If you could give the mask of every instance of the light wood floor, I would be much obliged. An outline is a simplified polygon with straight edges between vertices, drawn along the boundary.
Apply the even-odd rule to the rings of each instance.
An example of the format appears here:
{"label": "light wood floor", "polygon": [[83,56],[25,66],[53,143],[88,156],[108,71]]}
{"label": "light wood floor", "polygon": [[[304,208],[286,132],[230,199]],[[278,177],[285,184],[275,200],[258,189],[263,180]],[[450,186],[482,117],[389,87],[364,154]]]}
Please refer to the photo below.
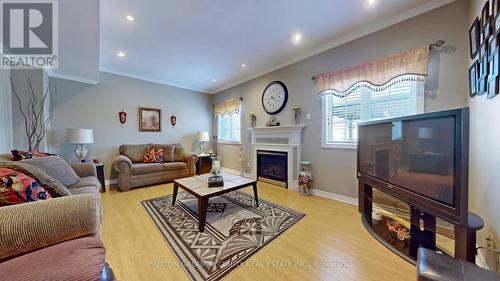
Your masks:
{"label": "light wood floor", "polygon": [[[246,265],[242,266],[231,273],[226,280],[346,280],[416,280],[415,267],[398,257],[375,240],[364,228],[355,206],[315,196],[303,197],[297,193],[264,183],[258,183],[259,197],[297,210],[307,214],[304,218],[285,233],[248,260]],[[106,250],[107,260],[120,280],[189,280],[187,275],[181,267],[171,267],[177,260],[162,237],[149,216],[142,207],[140,201],[170,194],[173,188],[172,183],[136,189],[122,193],[113,189],[102,195],[104,218],[101,233]],[[278,266],[287,262],[291,263],[290,266]],[[267,267],[256,267],[252,265],[267,265]],[[252,192],[249,188],[244,192]]]}

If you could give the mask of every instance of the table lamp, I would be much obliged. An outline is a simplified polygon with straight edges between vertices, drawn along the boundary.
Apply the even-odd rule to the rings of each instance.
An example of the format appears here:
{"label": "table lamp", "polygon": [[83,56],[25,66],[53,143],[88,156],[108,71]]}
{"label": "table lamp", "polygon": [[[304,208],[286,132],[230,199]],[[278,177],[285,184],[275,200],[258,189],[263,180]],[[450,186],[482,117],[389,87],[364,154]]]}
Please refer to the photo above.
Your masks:
{"label": "table lamp", "polygon": [[93,129],[68,129],[68,143],[76,145],[75,146],[75,153],[80,162],[83,162],[86,156],[88,150],[87,149],[87,144],[91,144],[94,143],[93,133]]}
{"label": "table lamp", "polygon": [[202,154],[206,154],[206,147],[205,142],[206,142],[210,141],[209,134],[209,132],[205,131],[203,132],[198,132],[197,135],[198,142],[200,142],[200,150]]}

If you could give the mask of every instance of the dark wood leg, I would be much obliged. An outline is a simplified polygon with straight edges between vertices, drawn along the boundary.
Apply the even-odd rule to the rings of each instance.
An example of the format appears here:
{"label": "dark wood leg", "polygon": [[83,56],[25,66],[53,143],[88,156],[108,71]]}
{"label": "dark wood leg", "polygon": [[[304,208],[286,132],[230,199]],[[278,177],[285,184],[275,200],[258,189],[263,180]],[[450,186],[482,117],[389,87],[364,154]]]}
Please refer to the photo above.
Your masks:
{"label": "dark wood leg", "polygon": [[174,181],[173,190],[172,205],[173,206],[175,205],[176,197],[177,197],[178,189],[179,188],[177,184]]}
{"label": "dark wood leg", "polygon": [[455,225],[455,257],[470,262],[475,263],[476,251],[476,230],[471,230],[466,227],[458,225]]}
{"label": "dark wood leg", "polygon": [[371,223],[372,210],[372,206],[373,188],[370,186],[361,182],[359,182],[358,187],[358,198],[359,202],[358,205],[358,211],[363,215],[364,215],[367,220],[367,221]]}
{"label": "dark wood leg", "polygon": [[260,206],[259,205],[258,197],[257,188],[257,183],[255,182],[252,184],[253,190],[255,201],[256,207]]}
{"label": "dark wood leg", "polygon": [[[433,250],[437,249],[436,248],[436,219],[435,217],[416,208],[411,205],[410,216],[411,223],[410,230],[410,256],[416,260],[417,256],[418,248],[421,247]],[[424,230],[420,229],[420,224],[421,220],[423,223]]]}
{"label": "dark wood leg", "polygon": [[206,216],[208,204],[208,198],[202,198],[198,199],[198,206],[199,226],[199,232],[203,232],[206,220]]}

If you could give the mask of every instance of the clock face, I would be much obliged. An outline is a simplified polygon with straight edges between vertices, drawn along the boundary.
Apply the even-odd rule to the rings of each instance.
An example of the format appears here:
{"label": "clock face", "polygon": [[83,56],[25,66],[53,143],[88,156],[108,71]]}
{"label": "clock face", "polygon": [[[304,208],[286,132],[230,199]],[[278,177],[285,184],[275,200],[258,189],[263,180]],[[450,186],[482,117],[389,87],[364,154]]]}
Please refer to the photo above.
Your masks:
{"label": "clock face", "polygon": [[284,109],[288,98],[288,92],[285,84],[279,81],[276,81],[269,84],[264,91],[262,97],[262,105],[265,111],[269,114],[276,114],[280,112]]}

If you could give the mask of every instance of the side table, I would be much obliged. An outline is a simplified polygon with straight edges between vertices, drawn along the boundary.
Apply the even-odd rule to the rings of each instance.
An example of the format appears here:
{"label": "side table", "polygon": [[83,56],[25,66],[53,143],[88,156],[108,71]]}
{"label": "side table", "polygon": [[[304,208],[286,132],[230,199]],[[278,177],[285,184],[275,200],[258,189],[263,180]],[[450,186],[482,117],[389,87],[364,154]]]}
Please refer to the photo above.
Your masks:
{"label": "side table", "polygon": [[210,155],[211,154],[200,154],[202,155],[197,155],[198,159],[196,166],[196,174],[198,175],[208,173],[210,173],[212,169],[212,157],[218,156],[214,154]]}
{"label": "side table", "polygon": [[105,178],[104,173],[104,163],[100,162],[95,164],[97,173],[97,177],[100,183],[101,187],[101,192],[106,192]]}

